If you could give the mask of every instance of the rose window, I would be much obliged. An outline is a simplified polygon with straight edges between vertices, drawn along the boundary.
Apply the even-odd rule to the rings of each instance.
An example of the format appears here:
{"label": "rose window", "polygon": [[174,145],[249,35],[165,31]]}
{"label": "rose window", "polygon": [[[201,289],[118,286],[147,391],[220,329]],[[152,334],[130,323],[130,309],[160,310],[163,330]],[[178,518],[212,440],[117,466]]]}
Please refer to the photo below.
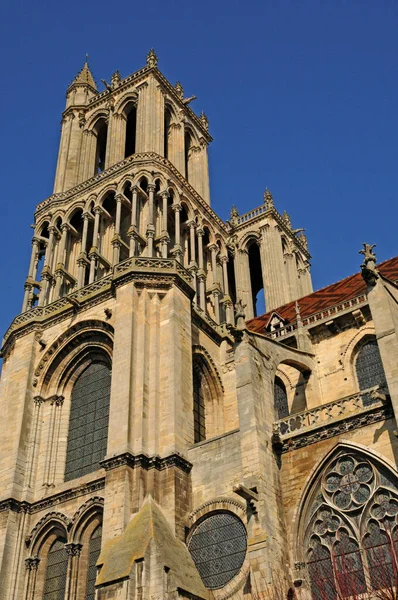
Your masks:
{"label": "rose window", "polygon": [[339,459],[335,464],[331,471],[325,476],[324,487],[333,502],[339,509],[348,510],[357,508],[365,504],[370,497],[372,491],[374,476],[373,470],[370,464],[363,461],[359,462],[350,456]]}

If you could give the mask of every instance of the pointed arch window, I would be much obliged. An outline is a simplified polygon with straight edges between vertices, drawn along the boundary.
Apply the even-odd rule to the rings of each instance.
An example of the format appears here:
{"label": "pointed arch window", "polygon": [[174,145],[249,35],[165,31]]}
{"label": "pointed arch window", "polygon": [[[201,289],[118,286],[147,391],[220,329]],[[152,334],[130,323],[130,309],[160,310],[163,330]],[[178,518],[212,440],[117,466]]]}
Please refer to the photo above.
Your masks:
{"label": "pointed arch window", "polygon": [[286,388],[283,382],[279,377],[275,377],[274,386],[274,396],[275,410],[277,415],[277,419],[281,419],[286,417],[289,415],[288,400],[287,395]]}
{"label": "pointed arch window", "polygon": [[68,559],[65,547],[66,539],[59,537],[55,539],[48,552],[43,596],[43,600],[64,600],[66,585],[66,580]]}
{"label": "pointed arch window", "polygon": [[320,475],[314,489],[310,495],[312,499],[305,511],[304,542],[305,556],[313,599],[319,600],[334,600],[338,598],[356,597],[368,591],[390,588],[398,579],[398,478],[383,466],[356,452],[348,452],[341,450]]}
{"label": "pointed arch window", "polygon": [[74,385],[72,392],[65,472],[65,482],[94,471],[100,467],[99,463],[106,456],[109,413],[111,374],[110,364],[101,358],[95,358],[79,375]]}
{"label": "pointed arch window", "polygon": [[224,425],[223,406],[223,389],[216,371],[215,366],[210,364],[205,356],[200,353],[194,353],[193,358],[193,409],[194,431],[194,444],[219,434],[223,432]]}
{"label": "pointed arch window", "polygon": [[[378,345],[376,340],[368,340],[361,348],[357,356],[355,365],[357,378],[360,391],[361,390],[365,390],[377,385],[381,386],[385,386],[386,382],[384,370],[379,351]],[[364,403],[370,404],[373,400],[369,397],[364,399]]]}
{"label": "pointed arch window", "polygon": [[204,375],[202,371],[194,368],[193,375],[193,382],[194,404],[193,410],[194,416],[194,443],[197,443],[206,439],[206,426],[205,403],[203,384]]}
{"label": "pointed arch window", "polygon": [[87,577],[86,600],[95,600],[95,584],[97,572],[96,564],[98,560],[100,554],[102,533],[102,527],[100,524],[94,531],[90,538]]}

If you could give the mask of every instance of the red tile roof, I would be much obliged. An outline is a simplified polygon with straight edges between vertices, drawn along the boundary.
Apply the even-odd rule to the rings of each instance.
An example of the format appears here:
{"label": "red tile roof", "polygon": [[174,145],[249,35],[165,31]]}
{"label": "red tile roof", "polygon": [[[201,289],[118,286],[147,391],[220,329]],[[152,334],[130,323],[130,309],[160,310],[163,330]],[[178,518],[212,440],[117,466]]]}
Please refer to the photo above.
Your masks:
{"label": "red tile roof", "polygon": [[[332,307],[341,303],[352,299],[366,292],[366,285],[362,277],[361,273],[357,273],[299,299],[298,300],[301,316],[304,319],[321,311]],[[275,312],[288,322],[291,323],[296,321],[295,300],[260,316],[250,320],[247,323],[248,328],[255,332],[263,332],[268,323],[270,316]],[[395,282],[398,280],[398,256],[377,265],[379,272],[385,277]]]}

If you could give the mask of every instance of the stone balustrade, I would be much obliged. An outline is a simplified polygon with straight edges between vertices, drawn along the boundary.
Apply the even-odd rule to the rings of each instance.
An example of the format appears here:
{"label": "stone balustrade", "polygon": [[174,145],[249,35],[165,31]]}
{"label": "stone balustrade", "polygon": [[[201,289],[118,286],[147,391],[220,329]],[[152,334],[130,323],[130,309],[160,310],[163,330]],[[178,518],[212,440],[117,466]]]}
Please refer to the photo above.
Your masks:
{"label": "stone balustrade", "polygon": [[282,442],[289,438],[304,434],[317,429],[326,427],[341,420],[345,421],[352,416],[358,415],[382,406],[386,404],[389,398],[385,389],[377,385],[368,389],[300,413],[294,414],[284,418],[274,423],[274,437],[279,438]]}
{"label": "stone balustrade", "polygon": [[240,225],[265,213],[267,209],[265,205],[256,208],[244,214],[237,217],[237,221],[238,225]]}

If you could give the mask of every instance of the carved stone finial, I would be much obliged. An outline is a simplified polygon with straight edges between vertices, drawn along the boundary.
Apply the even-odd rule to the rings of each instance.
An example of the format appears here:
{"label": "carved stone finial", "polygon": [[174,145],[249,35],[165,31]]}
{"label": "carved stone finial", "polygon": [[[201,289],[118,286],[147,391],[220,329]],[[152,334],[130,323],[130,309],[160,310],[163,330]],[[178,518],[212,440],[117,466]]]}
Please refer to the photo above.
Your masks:
{"label": "carved stone finial", "polygon": [[200,115],[200,120],[205,130],[208,131],[209,127],[209,122],[207,117],[203,111],[202,111]]}
{"label": "carved stone finial", "polygon": [[292,227],[291,220],[289,215],[286,210],[285,210],[283,214],[282,213],[282,218],[286,225],[291,229]]}
{"label": "carved stone finial", "polygon": [[154,49],[152,47],[148,53],[146,59],[147,65],[150,67],[156,67],[158,63],[158,58],[156,54]]}
{"label": "carved stone finial", "polygon": [[367,284],[374,287],[379,276],[378,271],[376,267],[376,263],[377,259],[373,249],[376,245],[376,244],[371,245],[363,242],[363,249],[358,252],[364,256],[364,261],[361,265],[362,276]]}
{"label": "carved stone finial", "polygon": [[266,187],[263,198],[264,198],[264,203],[266,204],[266,208],[268,209],[274,207],[274,204],[273,197],[270,191]]}
{"label": "carved stone finial", "polygon": [[233,205],[230,212],[230,223],[232,226],[236,226],[238,223],[238,218],[239,214],[237,209],[235,205]]}
{"label": "carved stone finial", "polygon": [[245,328],[245,315],[246,317],[245,310],[246,306],[241,299],[238,299],[235,305],[236,317],[236,328],[240,330],[246,329]]}
{"label": "carved stone finial", "polygon": [[300,307],[297,301],[295,303],[295,308],[297,325],[298,327],[303,326],[303,324],[301,316]]}
{"label": "carved stone finial", "polygon": [[118,87],[120,85],[121,81],[121,76],[118,70],[116,70],[111,77],[111,85],[112,89],[114,89]]}
{"label": "carved stone finial", "polygon": [[177,81],[174,87],[175,90],[177,94],[180,98],[182,101],[184,97],[184,91],[183,87],[179,81]]}
{"label": "carved stone finial", "polygon": [[308,240],[304,232],[302,232],[299,237],[299,239],[302,244],[307,251],[308,249]]}

